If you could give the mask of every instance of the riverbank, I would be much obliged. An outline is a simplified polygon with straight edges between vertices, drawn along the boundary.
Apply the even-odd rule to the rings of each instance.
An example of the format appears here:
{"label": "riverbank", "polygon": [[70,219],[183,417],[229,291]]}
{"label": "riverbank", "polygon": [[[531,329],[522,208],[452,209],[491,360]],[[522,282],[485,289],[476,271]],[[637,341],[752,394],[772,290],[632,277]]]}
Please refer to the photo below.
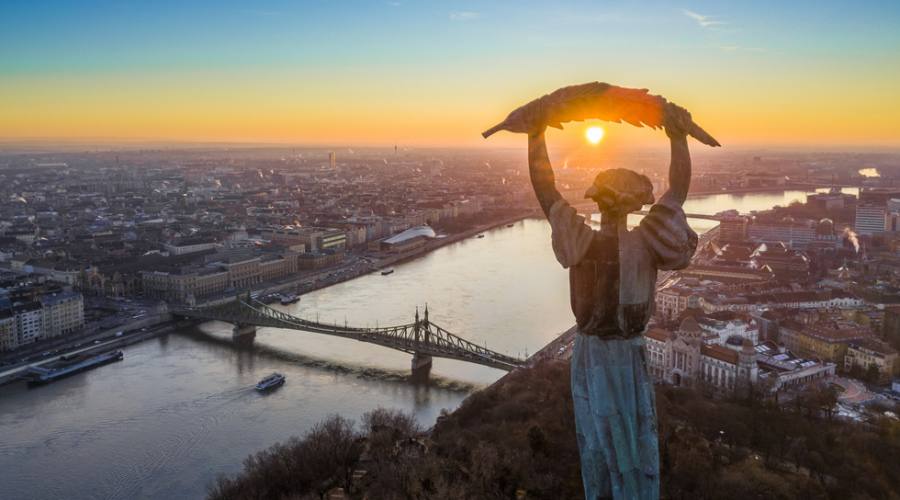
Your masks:
{"label": "riverbank", "polygon": [[119,328],[93,334],[86,338],[79,339],[79,343],[55,350],[55,354],[35,362],[23,363],[6,369],[0,373],[0,386],[17,381],[20,373],[33,366],[41,366],[58,360],[65,355],[100,352],[135,344],[165,334],[194,323],[189,321],[177,321],[167,314],[163,316],[149,319]]}
{"label": "riverbank", "polygon": [[726,194],[746,194],[763,193],[787,191],[803,191],[812,192],[816,190],[827,186],[823,186],[816,184],[800,184],[796,185],[775,186],[765,187],[731,188],[724,190],[692,191],[687,194],[688,198]]}
{"label": "riverbank", "polygon": [[373,271],[384,269],[392,265],[398,264],[419,258],[444,246],[451,244],[476,236],[481,233],[495,229],[506,225],[515,223],[530,217],[537,216],[532,210],[524,213],[505,217],[489,222],[461,232],[432,239],[427,242],[424,246],[410,251],[379,259],[377,267]]}
{"label": "riverbank", "polygon": [[[401,253],[379,256],[351,253],[348,257],[347,261],[335,267],[327,268],[293,277],[273,283],[267,283],[255,288],[252,292],[262,294],[289,292],[301,294],[312,292],[340,283],[352,280],[368,274],[381,271],[395,265],[415,260],[443,247],[475,236],[482,233],[535,216],[533,211],[524,211],[519,214],[504,216],[462,231],[427,241],[423,246]],[[233,300],[234,295],[207,300],[198,306],[215,305]],[[369,262],[360,262],[365,257]]]}

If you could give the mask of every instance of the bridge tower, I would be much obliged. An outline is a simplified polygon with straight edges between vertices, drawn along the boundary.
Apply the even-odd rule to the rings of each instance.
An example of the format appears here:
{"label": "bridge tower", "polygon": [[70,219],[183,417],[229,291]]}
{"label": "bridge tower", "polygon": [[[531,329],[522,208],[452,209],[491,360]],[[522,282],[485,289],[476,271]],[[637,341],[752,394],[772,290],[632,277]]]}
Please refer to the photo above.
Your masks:
{"label": "bridge tower", "polygon": [[243,346],[248,346],[253,344],[256,334],[257,326],[250,324],[243,324],[237,323],[233,325],[232,336],[233,343]]}
{"label": "bridge tower", "polygon": [[[415,351],[411,364],[412,376],[413,382],[424,382],[428,380],[432,366],[432,356]],[[429,330],[428,309],[426,304],[424,316],[424,322],[419,319],[418,307],[416,310],[414,327],[415,339],[417,344],[423,342],[427,344],[429,341]]]}
{"label": "bridge tower", "polygon": [[[250,324],[235,323],[232,332],[232,339],[234,343],[240,346],[248,346],[252,345],[255,339],[257,329],[256,325]],[[239,292],[235,297],[235,302],[249,305],[252,300],[250,292],[248,291],[242,295]]]}

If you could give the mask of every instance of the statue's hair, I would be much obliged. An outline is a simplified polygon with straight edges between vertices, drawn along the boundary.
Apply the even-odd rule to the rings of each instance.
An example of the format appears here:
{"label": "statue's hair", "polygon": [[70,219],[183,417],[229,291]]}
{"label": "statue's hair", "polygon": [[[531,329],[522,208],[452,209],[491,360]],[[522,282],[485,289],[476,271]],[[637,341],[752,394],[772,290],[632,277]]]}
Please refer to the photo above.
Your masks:
{"label": "statue's hair", "polygon": [[627,169],[620,169],[616,168],[603,171],[596,176],[592,186],[588,190],[584,197],[590,198],[597,202],[600,211],[622,215],[639,210],[646,204],[652,204],[654,200],[652,183],[646,176]]}

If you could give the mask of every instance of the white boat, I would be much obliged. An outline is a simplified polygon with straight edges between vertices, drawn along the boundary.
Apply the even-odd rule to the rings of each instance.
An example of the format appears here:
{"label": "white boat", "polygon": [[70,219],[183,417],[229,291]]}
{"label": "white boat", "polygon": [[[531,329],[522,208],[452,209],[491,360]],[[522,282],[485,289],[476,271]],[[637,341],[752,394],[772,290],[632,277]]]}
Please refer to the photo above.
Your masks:
{"label": "white boat", "polygon": [[256,390],[262,392],[266,392],[278,387],[284,384],[286,380],[285,376],[276,372],[271,374],[259,381],[256,385]]}
{"label": "white boat", "polygon": [[300,300],[299,296],[293,293],[283,293],[279,295],[280,303],[283,305],[287,305],[295,303]]}

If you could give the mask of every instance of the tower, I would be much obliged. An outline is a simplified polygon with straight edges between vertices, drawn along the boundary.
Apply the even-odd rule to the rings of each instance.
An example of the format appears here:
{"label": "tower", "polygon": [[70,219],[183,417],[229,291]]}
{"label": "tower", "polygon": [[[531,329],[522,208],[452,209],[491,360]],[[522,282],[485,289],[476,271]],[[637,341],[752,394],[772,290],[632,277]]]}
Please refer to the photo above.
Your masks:
{"label": "tower", "polygon": [[754,384],[758,381],[758,367],[756,362],[757,354],[752,342],[744,337],[741,348],[738,352],[738,360],[737,371],[735,381],[735,389],[739,395],[747,395]]}
{"label": "tower", "polygon": [[[417,383],[422,382],[427,382],[432,366],[432,356],[418,351],[413,352],[413,358],[411,363],[412,377],[413,382]],[[426,303],[424,315],[424,321],[420,321],[418,307],[416,308],[414,333],[416,343],[423,342],[427,344],[429,340],[428,308]]]}

